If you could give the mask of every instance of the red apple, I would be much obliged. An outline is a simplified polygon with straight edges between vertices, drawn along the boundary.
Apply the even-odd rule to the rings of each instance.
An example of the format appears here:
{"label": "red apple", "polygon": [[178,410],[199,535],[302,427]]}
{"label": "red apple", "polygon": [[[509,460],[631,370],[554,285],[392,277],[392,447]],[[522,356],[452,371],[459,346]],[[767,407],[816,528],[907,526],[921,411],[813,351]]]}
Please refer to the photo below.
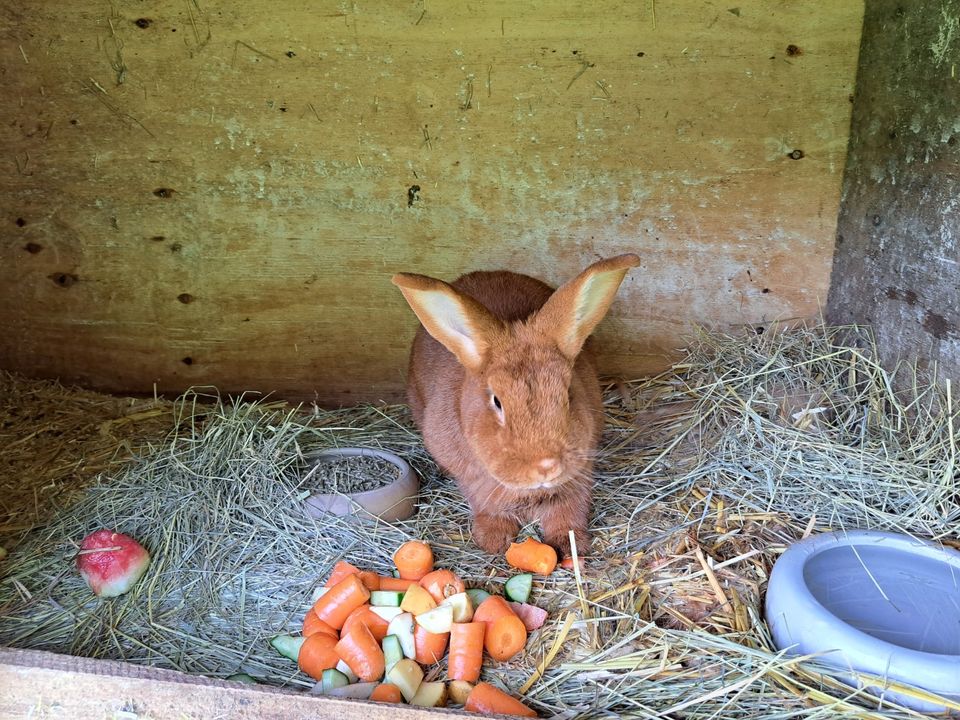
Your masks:
{"label": "red apple", "polygon": [[135,540],[127,535],[104,529],[90,534],[83,540],[77,559],[77,568],[95,594],[102,597],[115,597],[128,591],[144,575],[150,560],[148,552]]}

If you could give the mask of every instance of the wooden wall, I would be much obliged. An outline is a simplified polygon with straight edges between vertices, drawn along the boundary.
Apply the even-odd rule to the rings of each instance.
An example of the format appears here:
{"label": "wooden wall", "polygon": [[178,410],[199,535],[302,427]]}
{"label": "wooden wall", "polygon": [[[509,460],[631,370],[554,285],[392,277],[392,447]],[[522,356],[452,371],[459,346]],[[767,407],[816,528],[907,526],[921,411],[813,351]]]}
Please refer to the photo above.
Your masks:
{"label": "wooden wall", "polygon": [[388,279],[398,269],[451,278],[469,269],[508,267],[559,283],[599,256],[636,250],[644,264],[630,275],[601,334],[604,371],[636,375],[662,369],[692,323],[722,326],[817,314],[828,285],[863,6],[861,1],[709,0],[414,2],[160,0],[152,3],[25,0],[0,8],[0,141],[5,149],[0,176],[0,367],[120,392],[178,391],[193,384],[215,383],[226,391],[257,389],[329,403],[398,397],[415,320]]}

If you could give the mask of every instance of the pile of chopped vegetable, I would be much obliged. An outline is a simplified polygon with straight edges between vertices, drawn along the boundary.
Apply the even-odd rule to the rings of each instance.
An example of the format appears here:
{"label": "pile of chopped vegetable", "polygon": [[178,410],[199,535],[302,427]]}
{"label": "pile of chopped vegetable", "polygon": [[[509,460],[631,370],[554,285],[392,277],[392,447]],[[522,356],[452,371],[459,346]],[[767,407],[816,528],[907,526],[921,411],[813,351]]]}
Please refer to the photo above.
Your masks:
{"label": "pile of chopped vegetable", "polygon": [[[494,661],[507,661],[526,648],[528,633],[540,628],[547,619],[546,611],[528,603],[534,578],[529,572],[511,577],[504,586],[505,597],[466,587],[460,578],[449,569],[435,569],[433,552],[427,543],[416,540],[404,543],[393,555],[398,577],[386,577],[362,570],[341,559],[324,585],[315,591],[314,603],[304,619],[301,636],[279,635],[270,640],[276,651],[298,663],[299,669],[317,681],[313,691],[321,694],[381,702],[441,707],[451,703],[477,713],[537,717],[537,713],[503,690],[479,680],[485,653]],[[558,563],[554,549],[529,538],[511,547],[506,560],[516,568],[549,575]],[[426,681],[424,671],[447,657],[447,681]]]}

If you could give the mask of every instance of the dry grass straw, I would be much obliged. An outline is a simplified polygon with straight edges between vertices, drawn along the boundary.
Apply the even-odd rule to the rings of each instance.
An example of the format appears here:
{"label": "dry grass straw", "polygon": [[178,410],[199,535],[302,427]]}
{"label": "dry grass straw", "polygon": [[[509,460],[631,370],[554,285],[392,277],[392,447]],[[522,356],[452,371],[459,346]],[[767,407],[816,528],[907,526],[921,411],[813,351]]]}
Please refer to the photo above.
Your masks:
{"label": "dry grass straw", "polygon": [[686,361],[685,389],[694,401],[698,432],[708,440],[710,451],[686,477],[693,483],[705,482],[723,496],[756,513],[780,512],[804,523],[815,515],[822,528],[867,527],[943,539],[955,533],[960,516],[956,480],[955,410],[948,393],[933,385],[923,384],[911,368],[902,367],[893,375],[880,368],[870,332],[860,328],[815,329],[763,334],[746,343],[703,334]]}
{"label": "dry grass straw", "polygon": [[146,444],[162,440],[169,432],[172,422],[172,402],[114,397],[63,386],[55,381],[32,381],[0,370],[0,533],[9,533],[30,527],[49,512],[51,500],[80,487],[101,472],[124,463]]}
{"label": "dry grass straw", "polygon": [[[814,659],[785,658],[773,650],[762,617],[762,595],[771,565],[787,544],[807,532],[833,527],[886,527],[945,539],[958,515],[952,433],[943,393],[917,382],[905,395],[894,392],[895,380],[877,365],[865,332],[811,327],[737,339],[703,332],[674,371],[646,381],[610,386],[607,396],[608,425],[598,462],[593,547],[583,573],[560,572],[535,582],[533,601],[552,612],[546,627],[532,635],[526,652],[509,663],[486,665],[484,678],[521,693],[542,715],[564,718],[898,718],[916,716],[844,689],[822,675]],[[471,585],[498,591],[511,572],[500,558],[489,557],[470,543],[468,508],[453,484],[436,470],[401,406],[303,413],[278,403],[226,402],[189,392],[176,406],[176,430],[164,445],[103,479],[49,522],[19,537],[0,581],[0,644],[133,661],[221,677],[243,670],[264,682],[306,687],[310,683],[267,645],[271,634],[298,629],[311,592],[338,558],[385,573],[394,547],[409,537],[423,537],[434,545],[438,565],[453,568]],[[413,521],[389,525],[368,517],[315,523],[299,510],[303,488],[289,472],[309,449],[354,445],[387,448],[406,456],[424,478],[420,509]],[[82,535],[103,525],[134,533],[154,554],[150,571],[130,595],[107,601],[94,600],[73,571],[72,560]]]}

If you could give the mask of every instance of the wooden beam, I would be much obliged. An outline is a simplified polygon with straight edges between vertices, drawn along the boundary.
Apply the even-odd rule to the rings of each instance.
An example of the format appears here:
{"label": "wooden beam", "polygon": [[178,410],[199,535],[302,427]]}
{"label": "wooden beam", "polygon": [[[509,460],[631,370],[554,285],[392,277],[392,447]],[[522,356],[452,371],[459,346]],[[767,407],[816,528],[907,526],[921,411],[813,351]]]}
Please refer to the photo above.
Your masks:
{"label": "wooden beam", "polygon": [[432,720],[442,716],[477,717],[457,710],[431,710],[406,706],[394,706],[331,698],[265,686],[246,685],[114,661],[72,657],[47,652],[0,648],[0,718],[62,718],[72,720],[175,720],[193,719],[268,720],[329,719],[345,720]]}

